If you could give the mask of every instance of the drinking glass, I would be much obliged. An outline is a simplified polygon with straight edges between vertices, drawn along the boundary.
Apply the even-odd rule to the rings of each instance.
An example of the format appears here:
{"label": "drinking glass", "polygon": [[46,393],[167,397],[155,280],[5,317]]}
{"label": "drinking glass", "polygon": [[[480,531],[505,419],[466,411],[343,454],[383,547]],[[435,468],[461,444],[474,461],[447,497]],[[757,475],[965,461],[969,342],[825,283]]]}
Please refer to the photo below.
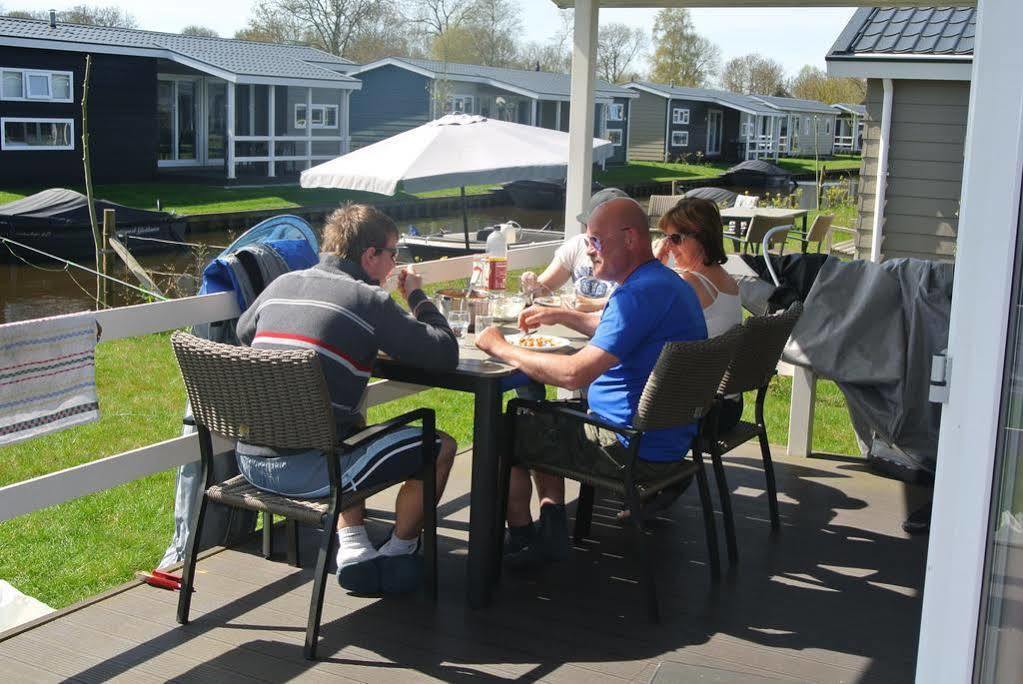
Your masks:
{"label": "drinking glass", "polygon": [[451,311],[448,315],[447,320],[452,330],[457,338],[464,338],[469,326],[469,313],[466,311]]}
{"label": "drinking glass", "polygon": [[560,290],[560,299],[563,307],[574,310],[576,306],[576,294],[574,284],[570,279]]}
{"label": "drinking glass", "polygon": [[494,324],[494,317],[491,315],[477,315],[475,318],[475,324],[474,329],[477,334]]}

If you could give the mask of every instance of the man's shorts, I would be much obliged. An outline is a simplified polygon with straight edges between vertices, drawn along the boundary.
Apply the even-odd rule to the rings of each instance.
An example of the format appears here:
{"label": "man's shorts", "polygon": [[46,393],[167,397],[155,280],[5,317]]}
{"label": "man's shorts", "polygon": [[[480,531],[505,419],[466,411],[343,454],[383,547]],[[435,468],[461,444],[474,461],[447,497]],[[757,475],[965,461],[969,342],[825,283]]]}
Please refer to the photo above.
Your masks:
{"label": "man's shorts", "polygon": [[[515,462],[522,465],[535,466],[547,466],[585,472],[602,477],[619,480],[624,480],[624,468],[631,458],[627,448],[618,440],[616,433],[600,427],[583,423],[563,415],[522,409],[515,418]],[[655,481],[671,474],[682,465],[681,461],[659,462],[637,459],[633,473],[637,482]],[[565,407],[576,408],[581,405],[577,402],[561,402]]]}
{"label": "man's shorts", "polygon": [[[265,491],[295,498],[320,498],[329,495],[330,487],[325,458],[319,450],[283,451],[238,442],[236,453],[239,471],[251,484]],[[421,450],[422,434],[420,427],[406,427],[378,438],[360,448],[343,454],[340,461],[342,492],[348,493],[372,488],[382,483],[402,481],[416,477],[421,471],[423,462]],[[440,441],[439,436],[436,443],[439,451]]]}

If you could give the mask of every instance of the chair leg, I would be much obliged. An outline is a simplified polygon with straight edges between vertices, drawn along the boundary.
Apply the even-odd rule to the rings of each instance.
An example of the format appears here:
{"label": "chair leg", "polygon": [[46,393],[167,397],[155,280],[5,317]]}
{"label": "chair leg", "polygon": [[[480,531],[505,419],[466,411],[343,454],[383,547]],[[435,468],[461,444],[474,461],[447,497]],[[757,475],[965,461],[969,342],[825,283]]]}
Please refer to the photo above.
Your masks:
{"label": "chair leg", "polygon": [[427,463],[424,467],[422,478],[424,523],[423,532],[423,554],[425,569],[425,587],[427,595],[431,600],[436,601],[438,594],[437,522],[436,471],[435,464],[432,459],[427,459]]}
{"label": "chair leg", "polygon": [[728,485],[721,455],[715,451],[711,451],[711,457],[723,516],[726,539],[727,552],[730,564],[734,565],[738,563],[738,558],[734,516],[730,496],[730,489]]}
{"label": "chair leg", "polygon": [[335,506],[331,515],[327,516],[323,531],[323,538],[320,545],[314,579],[313,591],[310,604],[304,649],[304,655],[307,660],[315,660],[324,597],[330,556],[340,511],[339,506]]}
{"label": "chair leg", "polygon": [[762,425],[758,434],[765,474],[770,513],[771,525],[773,530],[780,530],[780,523],[775,476],[766,430]]}
{"label": "chair leg", "polygon": [[300,567],[300,562],[298,538],[298,524],[295,520],[289,519],[286,522],[286,526],[288,541],[287,555],[288,563],[294,567]]}
{"label": "chair leg", "polygon": [[720,576],[721,572],[717,538],[714,516],[706,473],[701,462],[696,474],[697,481],[703,512],[712,579],[717,580]]}
{"label": "chair leg", "polygon": [[273,546],[272,534],[273,530],[273,515],[268,512],[262,512],[262,554],[265,560],[272,558]]}
{"label": "chair leg", "polygon": [[655,580],[652,566],[644,537],[642,516],[643,512],[640,497],[634,489],[626,494],[630,515],[630,528],[639,559],[641,578],[641,584],[645,590],[647,600],[648,614],[650,621],[654,623],[659,623],[660,619]]}
{"label": "chair leg", "polygon": [[577,544],[590,534],[593,504],[594,504],[595,490],[593,486],[581,483],[579,496],[577,504],[573,538]]}
{"label": "chair leg", "polygon": [[204,489],[200,496],[200,503],[198,512],[193,520],[189,535],[184,564],[182,570],[182,577],[177,610],[177,622],[183,625],[188,623],[189,619],[190,603],[194,585],[194,573],[199,547],[199,539],[201,535],[207,506],[207,500]]}

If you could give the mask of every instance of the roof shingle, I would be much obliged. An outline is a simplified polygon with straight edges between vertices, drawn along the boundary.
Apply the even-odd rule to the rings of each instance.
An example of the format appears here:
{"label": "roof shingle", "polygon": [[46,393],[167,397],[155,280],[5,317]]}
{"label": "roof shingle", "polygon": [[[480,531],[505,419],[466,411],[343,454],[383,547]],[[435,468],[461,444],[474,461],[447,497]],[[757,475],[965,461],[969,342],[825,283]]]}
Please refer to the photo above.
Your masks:
{"label": "roof shingle", "polygon": [[861,10],[855,14],[849,26],[832,50],[831,55],[888,54],[896,55],[967,56],[973,55],[976,17],[976,9],[972,7],[916,7],[912,8],[878,8]]}

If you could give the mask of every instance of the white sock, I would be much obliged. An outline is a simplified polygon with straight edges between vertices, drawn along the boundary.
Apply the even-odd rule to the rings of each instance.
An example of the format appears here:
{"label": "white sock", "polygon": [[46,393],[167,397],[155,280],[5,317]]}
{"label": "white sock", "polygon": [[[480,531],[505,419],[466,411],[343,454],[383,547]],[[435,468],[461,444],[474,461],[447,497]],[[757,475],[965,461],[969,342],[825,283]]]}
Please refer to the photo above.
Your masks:
{"label": "white sock", "polygon": [[392,533],[391,537],[388,540],[379,550],[380,555],[385,556],[392,556],[409,555],[415,552],[418,541],[418,536],[408,540],[402,540]]}
{"label": "white sock", "polygon": [[337,564],[339,568],[373,559],[379,555],[370,541],[365,526],[342,527],[337,531],[339,543],[337,558]]}

